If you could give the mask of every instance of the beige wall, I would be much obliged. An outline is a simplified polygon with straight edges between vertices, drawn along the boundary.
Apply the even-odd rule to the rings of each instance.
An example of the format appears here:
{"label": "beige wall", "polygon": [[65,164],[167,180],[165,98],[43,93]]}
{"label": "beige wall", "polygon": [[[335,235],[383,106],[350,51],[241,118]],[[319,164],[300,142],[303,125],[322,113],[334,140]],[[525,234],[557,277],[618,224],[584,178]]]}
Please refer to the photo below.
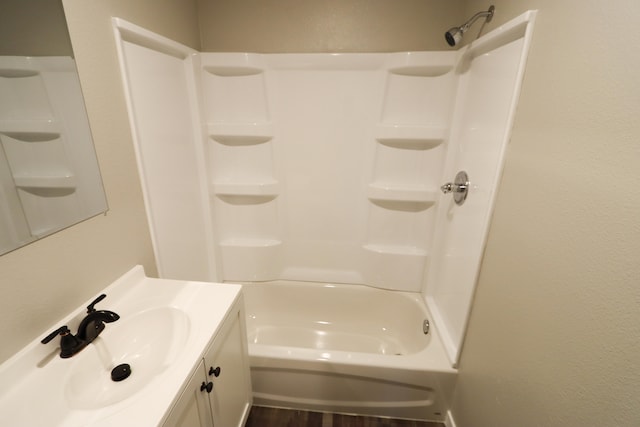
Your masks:
{"label": "beige wall", "polygon": [[[4,360],[34,339],[46,333],[49,326],[85,301],[96,295],[98,291],[136,264],[143,264],[151,275],[156,271],[137,171],[111,25],[110,16],[120,16],[199,49],[195,3],[187,0],[135,0],[64,0],[65,7],[96,148],[110,209],[106,216],[99,216],[8,254],[0,256],[0,335],[3,339],[0,349],[0,361]],[[101,304],[108,308],[108,299]]]}
{"label": "beige wall", "polygon": [[[528,9],[540,9],[501,186],[460,366],[460,377],[453,408],[458,427],[597,426],[640,426],[640,78],[639,31],[640,3],[634,0],[612,2],[576,0],[496,0],[496,17],[491,28]],[[487,1],[466,0],[467,16],[487,7]]]}
{"label": "beige wall", "polygon": [[61,0],[1,0],[0,5],[0,55],[31,56],[73,56]]}
{"label": "beige wall", "polygon": [[203,51],[279,52],[343,52],[445,50],[449,47],[444,40],[444,32],[462,18],[461,0],[404,0],[400,1],[380,0],[198,0],[200,13],[200,23]]}
{"label": "beige wall", "polygon": [[[640,101],[637,18],[640,14],[640,4],[634,0],[619,0],[615,3],[591,0],[494,0],[498,12],[490,29],[529,8],[540,9],[531,53],[469,329],[461,361],[461,374],[453,409],[459,427],[637,425],[640,419],[639,374],[640,206],[638,175],[640,156],[638,146]],[[93,219],[0,258],[0,333],[3,337],[1,361],[43,332],[52,323],[136,263],[143,263],[151,273],[155,272],[108,16],[118,15],[198,49],[199,45],[193,1],[64,0],[110,207],[108,215]],[[480,1],[328,1],[324,2],[236,0],[223,3],[200,0],[203,50],[304,51],[442,49],[442,32],[488,5]]]}

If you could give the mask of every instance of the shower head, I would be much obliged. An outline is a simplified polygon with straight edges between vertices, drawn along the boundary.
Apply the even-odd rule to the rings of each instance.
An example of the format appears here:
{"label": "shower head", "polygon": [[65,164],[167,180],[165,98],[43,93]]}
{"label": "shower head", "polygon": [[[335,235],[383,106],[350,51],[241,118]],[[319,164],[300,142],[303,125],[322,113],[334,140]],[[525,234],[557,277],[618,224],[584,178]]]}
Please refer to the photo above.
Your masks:
{"label": "shower head", "polygon": [[445,38],[447,42],[451,47],[455,46],[461,41],[463,34],[463,30],[459,27],[454,27],[450,29],[445,33]]}
{"label": "shower head", "polygon": [[460,27],[453,27],[445,33],[445,38],[447,42],[450,46],[456,46],[461,40],[464,34],[471,26],[476,20],[482,17],[485,17],[485,23],[490,22],[493,16],[495,8],[492,4],[487,11],[478,12],[471,18]]}

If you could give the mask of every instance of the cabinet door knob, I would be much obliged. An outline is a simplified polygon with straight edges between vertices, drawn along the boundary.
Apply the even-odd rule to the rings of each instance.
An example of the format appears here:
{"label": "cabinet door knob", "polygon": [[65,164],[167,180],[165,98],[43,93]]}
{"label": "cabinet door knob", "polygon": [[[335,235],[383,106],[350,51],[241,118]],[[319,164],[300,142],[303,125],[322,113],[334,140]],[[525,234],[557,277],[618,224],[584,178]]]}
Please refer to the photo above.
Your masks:
{"label": "cabinet door knob", "polygon": [[209,377],[210,376],[213,375],[216,377],[218,377],[219,376],[221,372],[221,368],[219,366],[215,368],[211,367],[210,368],[208,372]]}
{"label": "cabinet door knob", "polygon": [[202,382],[200,389],[200,391],[202,391],[206,390],[208,392],[206,393],[211,393],[213,388],[213,383],[211,382],[207,382],[209,383]]}

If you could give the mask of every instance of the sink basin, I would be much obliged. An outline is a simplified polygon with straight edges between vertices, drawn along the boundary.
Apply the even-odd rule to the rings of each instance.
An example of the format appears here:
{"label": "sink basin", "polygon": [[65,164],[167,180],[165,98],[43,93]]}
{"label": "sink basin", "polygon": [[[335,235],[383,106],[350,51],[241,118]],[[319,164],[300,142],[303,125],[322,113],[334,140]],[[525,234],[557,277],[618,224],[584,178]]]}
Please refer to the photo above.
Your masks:
{"label": "sink basin", "polygon": [[[166,416],[193,371],[202,359],[203,354],[231,306],[241,298],[241,287],[237,285],[151,278],[145,276],[143,266],[136,266],[101,291],[109,297],[99,308],[111,310],[120,315],[120,320],[107,324],[103,332],[90,344],[71,358],[59,358],[59,342],[43,345],[39,337],[10,359],[0,365],[0,424],[15,427],[49,426],[54,427],[106,427],[121,426],[156,427],[163,424]],[[46,332],[68,324],[75,331],[86,314],[87,302],[47,328]],[[123,364],[131,365],[131,374],[120,381],[112,381],[112,369]],[[45,398],[40,398],[34,411],[34,393]]]}
{"label": "sink basin", "polygon": [[[110,405],[132,396],[152,382],[154,378],[167,369],[183,350],[190,331],[190,323],[187,314],[179,309],[171,307],[161,307],[145,310],[128,316],[124,315],[116,322],[108,324],[102,334],[74,358],[73,363],[64,382],[64,396],[71,409],[93,409]],[[114,367],[125,363],[131,366],[131,375],[122,381],[112,381],[111,373]]]}

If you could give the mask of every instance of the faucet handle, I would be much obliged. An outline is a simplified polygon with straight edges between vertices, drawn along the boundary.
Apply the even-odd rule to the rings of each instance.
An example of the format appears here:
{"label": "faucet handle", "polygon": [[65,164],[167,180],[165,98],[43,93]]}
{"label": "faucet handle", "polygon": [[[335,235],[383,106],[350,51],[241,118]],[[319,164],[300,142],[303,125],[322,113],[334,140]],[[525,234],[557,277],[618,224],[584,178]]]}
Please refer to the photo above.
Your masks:
{"label": "faucet handle", "polygon": [[101,301],[105,298],[106,298],[106,294],[102,294],[96,298],[88,307],[87,305],[87,313],[91,313],[96,311],[96,309],[94,307],[97,303]]}
{"label": "faucet handle", "polygon": [[57,336],[60,335],[65,335],[70,333],[70,332],[69,328],[65,325],[52,332],[44,338],[41,341],[42,344],[47,344]]}
{"label": "faucet handle", "polygon": [[68,358],[74,355],[84,348],[88,343],[73,335],[67,326],[65,325],[52,332],[48,336],[41,340],[41,344],[46,344],[53,340],[56,336],[61,335],[60,346],[60,358]]}

